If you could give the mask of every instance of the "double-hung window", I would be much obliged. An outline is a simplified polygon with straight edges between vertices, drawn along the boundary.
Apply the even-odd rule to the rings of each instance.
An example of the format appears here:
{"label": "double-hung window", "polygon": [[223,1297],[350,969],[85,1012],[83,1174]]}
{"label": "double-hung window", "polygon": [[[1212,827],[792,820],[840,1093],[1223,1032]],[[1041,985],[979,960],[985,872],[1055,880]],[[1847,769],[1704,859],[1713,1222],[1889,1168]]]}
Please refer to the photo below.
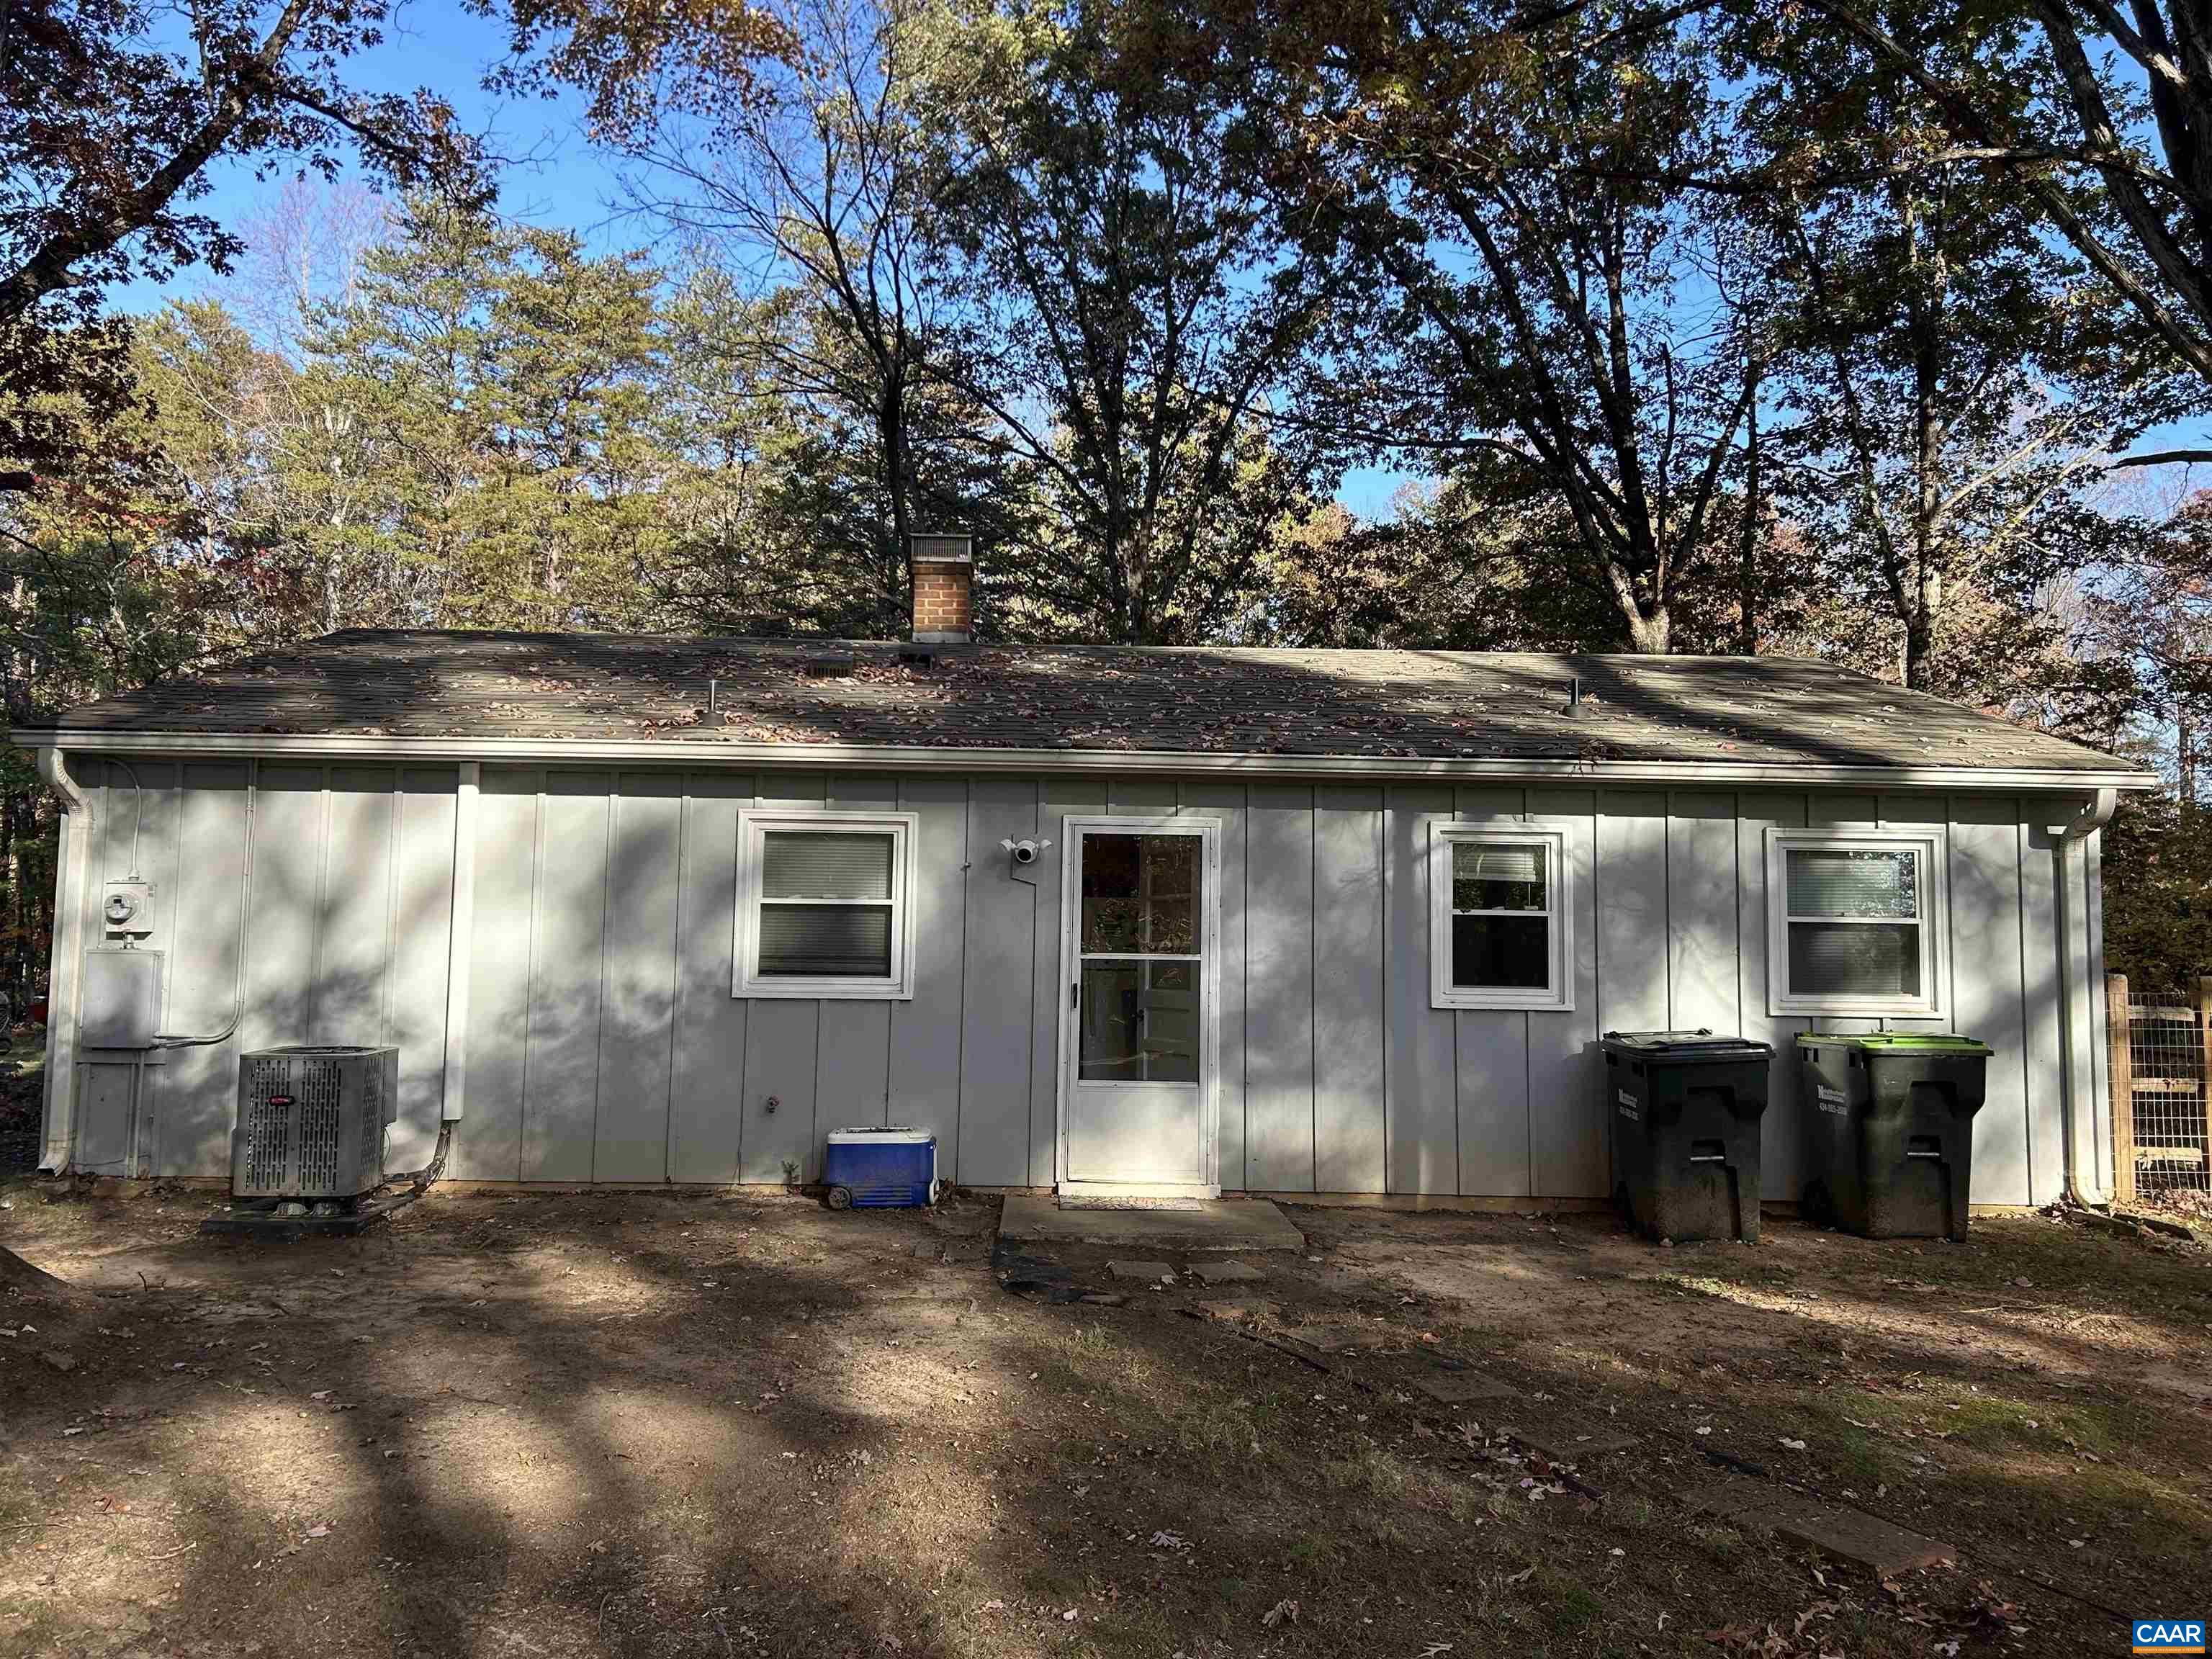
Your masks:
{"label": "double-hung window", "polygon": [[911,922],[915,815],[896,813],[748,811],[739,813],[733,994],[738,996],[904,1000],[913,994],[914,930]]}
{"label": "double-hung window", "polygon": [[1771,1012],[1941,1017],[1944,980],[1944,840],[1941,830],[1874,831],[1844,834],[1778,830],[1768,831],[1769,1001]]}
{"label": "double-hung window", "polygon": [[1439,823],[1431,825],[1431,875],[1432,1006],[1441,1008],[1571,1009],[1570,872],[1564,831]]}

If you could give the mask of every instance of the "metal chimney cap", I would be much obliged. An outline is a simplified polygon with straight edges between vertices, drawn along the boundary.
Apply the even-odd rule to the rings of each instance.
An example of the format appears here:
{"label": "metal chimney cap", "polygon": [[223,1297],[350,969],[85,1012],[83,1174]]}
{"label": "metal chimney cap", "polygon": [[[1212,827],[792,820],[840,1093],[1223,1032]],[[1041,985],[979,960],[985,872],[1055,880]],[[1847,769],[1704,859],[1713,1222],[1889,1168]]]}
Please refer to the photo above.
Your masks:
{"label": "metal chimney cap", "polygon": [[910,555],[915,562],[973,563],[973,536],[967,532],[915,532],[909,535]]}

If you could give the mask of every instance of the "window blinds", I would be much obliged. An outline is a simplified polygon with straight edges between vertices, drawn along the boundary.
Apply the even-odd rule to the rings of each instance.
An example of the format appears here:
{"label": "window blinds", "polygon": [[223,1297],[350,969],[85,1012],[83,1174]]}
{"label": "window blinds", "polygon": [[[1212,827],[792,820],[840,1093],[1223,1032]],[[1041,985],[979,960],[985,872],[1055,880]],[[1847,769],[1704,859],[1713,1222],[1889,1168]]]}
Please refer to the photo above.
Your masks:
{"label": "window blinds", "polygon": [[1534,843],[1494,843],[1457,841],[1453,843],[1452,908],[1456,911],[1543,911],[1547,908],[1546,848]]}
{"label": "window blinds", "polygon": [[1915,854],[1911,850],[1834,849],[1790,850],[1786,860],[1787,914],[1792,917],[1846,917],[1911,920],[1918,916]]}
{"label": "window blinds", "polygon": [[891,897],[893,838],[890,835],[843,832],[769,831],[764,836],[762,896],[766,899],[814,898],[888,900]]}

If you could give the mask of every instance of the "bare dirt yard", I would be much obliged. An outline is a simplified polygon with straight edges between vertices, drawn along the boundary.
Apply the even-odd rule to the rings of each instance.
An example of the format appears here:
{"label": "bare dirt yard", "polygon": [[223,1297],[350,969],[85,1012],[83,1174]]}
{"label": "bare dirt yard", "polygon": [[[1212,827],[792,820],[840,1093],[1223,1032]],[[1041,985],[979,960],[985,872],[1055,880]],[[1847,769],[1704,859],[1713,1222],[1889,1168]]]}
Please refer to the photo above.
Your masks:
{"label": "bare dirt yard", "polygon": [[[173,1190],[126,1199],[20,1180],[0,1189],[0,1241],[74,1287],[0,1290],[0,1653],[27,1655],[1950,1655],[2125,1653],[2130,1615],[2202,1614],[2212,1592],[2212,1250],[2173,1239],[2112,1237],[2046,1218],[1981,1221],[1969,1245],[1868,1242],[1771,1221],[1762,1243],[1650,1248],[1605,1220],[1292,1209],[1308,1250],[1248,1259],[1265,1277],[1227,1286],[1117,1281],[1091,1249],[994,1267],[996,1201],[963,1198],[934,1212],[836,1213],[781,1195],[511,1194],[438,1190],[369,1237],[268,1246],[198,1237],[209,1195]],[[1954,1546],[1954,1560],[1884,1577],[1680,1500],[1718,1479],[1796,1486]]]}

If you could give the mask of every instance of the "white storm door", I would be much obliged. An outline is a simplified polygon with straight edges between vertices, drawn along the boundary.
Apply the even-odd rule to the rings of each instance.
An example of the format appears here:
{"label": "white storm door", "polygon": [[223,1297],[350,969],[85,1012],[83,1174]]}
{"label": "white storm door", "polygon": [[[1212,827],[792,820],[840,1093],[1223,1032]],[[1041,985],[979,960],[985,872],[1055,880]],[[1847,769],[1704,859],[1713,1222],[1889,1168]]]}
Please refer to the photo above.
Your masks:
{"label": "white storm door", "polygon": [[1217,824],[1205,819],[1068,818],[1066,822],[1060,1178],[1063,1186],[1216,1191],[1215,1074],[1218,996]]}

